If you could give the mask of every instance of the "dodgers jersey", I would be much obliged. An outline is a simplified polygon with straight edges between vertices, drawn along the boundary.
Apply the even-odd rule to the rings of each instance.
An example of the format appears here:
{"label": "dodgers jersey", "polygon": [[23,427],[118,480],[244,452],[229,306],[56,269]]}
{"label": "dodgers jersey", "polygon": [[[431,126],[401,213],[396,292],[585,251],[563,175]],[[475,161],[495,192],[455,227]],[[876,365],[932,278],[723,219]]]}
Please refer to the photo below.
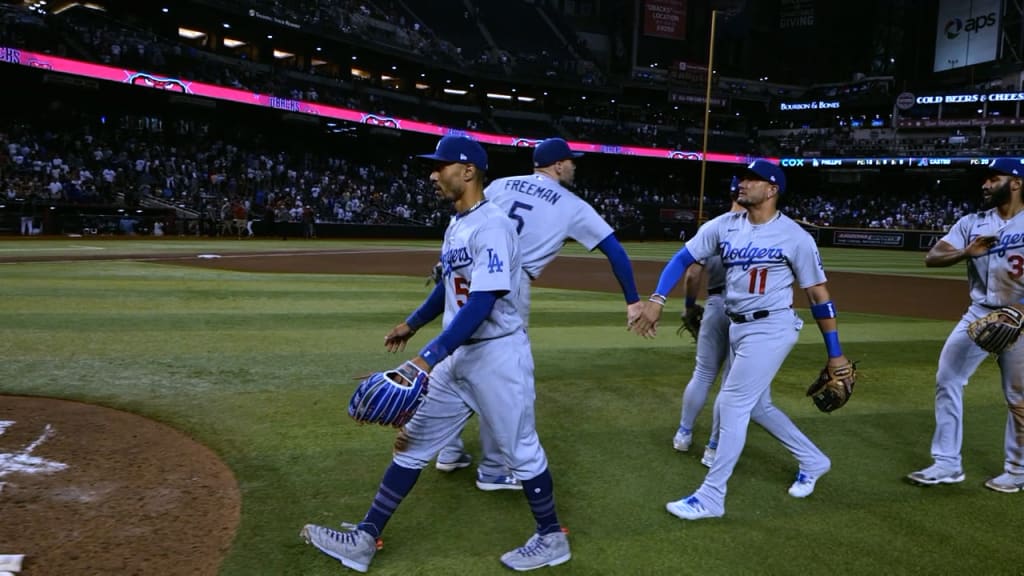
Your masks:
{"label": "dodgers jersey", "polygon": [[727,312],[734,314],[746,314],[763,310],[779,310],[791,307],[793,302],[792,285],[795,279],[803,289],[826,282],[826,278],[818,250],[813,238],[791,219],[780,212],[768,222],[756,225],[749,222],[747,211],[726,213],[706,223],[685,246],[697,261],[718,254],[726,273],[725,305]]}
{"label": "dodgers jersey", "polygon": [[498,206],[513,220],[516,231],[519,235],[522,254],[522,265],[531,278],[536,279],[547,265],[556,257],[568,237],[574,239],[590,251],[613,232],[611,226],[585,201],[545,174],[536,173],[529,175],[502,178],[492,181],[484,191],[485,197]]}
{"label": "dodgers jersey", "polygon": [[969,214],[959,219],[941,240],[961,251],[978,236],[996,236],[1000,239],[984,256],[967,259],[967,274],[972,302],[993,307],[1005,306],[1018,302],[1024,294],[1024,212],[1004,221],[997,210],[993,208],[982,212]]}
{"label": "dodgers jersey", "polygon": [[465,212],[453,216],[446,230],[440,259],[445,287],[445,308],[442,327],[447,328],[457,312],[466,302],[470,293],[476,291],[503,291],[508,292],[497,300],[489,315],[471,336],[472,339],[492,339],[510,334],[521,328],[523,323],[516,304],[522,274],[518,241],[514,224],[499,207],[485,200]]}

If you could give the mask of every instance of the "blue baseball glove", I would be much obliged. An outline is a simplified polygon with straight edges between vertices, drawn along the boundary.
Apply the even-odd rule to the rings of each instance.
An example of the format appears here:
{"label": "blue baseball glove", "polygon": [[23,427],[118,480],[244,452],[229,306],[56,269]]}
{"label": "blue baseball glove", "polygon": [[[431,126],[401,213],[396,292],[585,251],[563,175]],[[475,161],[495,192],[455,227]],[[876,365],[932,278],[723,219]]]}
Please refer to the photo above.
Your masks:
{"label": "blue baseball glove", "polygon": [[396,369],[372,374],[363,380],[357,387],[349,403],[348,414],[359,423],[374,423],[400,428],[408,422],[425,398],[428,388],[429,374],[408,360],[407,361]]}

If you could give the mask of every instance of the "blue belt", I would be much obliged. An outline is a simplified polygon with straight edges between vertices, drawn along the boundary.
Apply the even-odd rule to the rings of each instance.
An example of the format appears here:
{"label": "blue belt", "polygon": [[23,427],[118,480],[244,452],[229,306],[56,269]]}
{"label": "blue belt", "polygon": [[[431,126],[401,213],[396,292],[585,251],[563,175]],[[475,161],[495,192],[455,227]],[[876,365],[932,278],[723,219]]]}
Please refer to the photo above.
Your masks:
{"label": "blue belt", "polygon": [[765,318],[769,316],[771,312],[768,310],[761,310],[746,314],[739,314],[727,313],[727,315],[733,323],[741,324]]}

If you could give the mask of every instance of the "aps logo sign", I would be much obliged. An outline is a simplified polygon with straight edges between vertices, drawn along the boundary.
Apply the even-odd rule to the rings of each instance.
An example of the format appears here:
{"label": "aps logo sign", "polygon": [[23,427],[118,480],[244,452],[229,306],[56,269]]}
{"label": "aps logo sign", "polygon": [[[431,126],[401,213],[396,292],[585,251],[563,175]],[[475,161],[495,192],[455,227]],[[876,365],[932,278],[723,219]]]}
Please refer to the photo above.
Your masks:
{"label": "aps logo sign", "polygon": [[944,30],[947,39],[952,40],[960,36],[961,33],[978,33],[984,28],[996,25],[996,12],[992,11],[987,14],[973,17],[965,20],[958,17],[951,18],[946,24]]}

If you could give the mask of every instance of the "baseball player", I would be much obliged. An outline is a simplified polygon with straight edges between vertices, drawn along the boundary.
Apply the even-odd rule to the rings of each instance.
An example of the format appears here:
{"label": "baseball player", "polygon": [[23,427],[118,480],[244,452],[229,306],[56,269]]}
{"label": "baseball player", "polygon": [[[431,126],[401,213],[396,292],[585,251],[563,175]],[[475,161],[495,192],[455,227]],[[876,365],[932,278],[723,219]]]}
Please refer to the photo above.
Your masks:
{"label": "baseball player", "polygon": [[[1024,310],[1024,223],[1022,194],[1023,160],[1000,158],[991,162],[982,189],[987,210],[963,216],[925,256],[927,267],[947,267],[966,260],[971,304],[946,340],[940,355],[936,377],[935,408],[936,426],[931,445],[932,465],[909,474],[908,479],[915,484],[926,485],[959,483],[965,479],[961,458],[963,427],[963,389],[988,353],[973,342],[968,334],[968,325],[1004,305]],[[985,486],[997,492],[1016,493],[1024,486],[1024,348],[1019,344],[998,355],[1004,394],[1009,409],[1004,438],[1005,461],[1003,473],[986,481]]]}
{"label": "baseball player", "polygon": [[[684,284],[686,292],[685,305],[687,310],[692,310],[696,305],[696,297],[702,277],[706,274],[707,297],[698,333],[695,367],[683,393],[679,428],[673,438],[673,449],[682,452],[688,451],[692,443],[694,423],[705,403],[710,389],[719,371],[723,370],[723,382],[729,372],[728,337],[729,319],[725,311],[723,294],[726,282],[725,268],[719,255],[714,254],[688,268],[685,273]],[[709,468],[715,457],[718,437],[718,410],[713,413],[712,432],[701,462]],[[735,176],[729,190],[732,200],[731,212],[744,210],[736,201],[738,190],[738,180]]]}
{"label": "baseball player", "polygon": [[345,524],[341,530],[309,524],[302,529],[303,539],[348,567],[365,573],[377,550],[376,541],[403,499],[408,495],[421,472],[445,444],[455,438],[473,412],[479,414],[481,428],[487,429],[505,465],[521,482],[536,523],[536,532],[524,545],[501,556],[502,564],[518,571],[562,564],[571,558],[568,540],[556,516],[552,480],[545,454],[535,431],[533,361],[529,344],[518,309],[521,261],[515,225],[497,206],[484,200],[483,187],[488,155],[477,142],[462,136],[446,136],[440,140],[434,153],[420,156],[434,163],[430,179],[441,196],[453,201],[456,212],[446,229],[440,260],[443,266],[442,279],[420,307],[384,337],[388,351],[401,352],[418,329],[443,313],[443,331],[420,351],[411,362],[431,373],[426,399],[396,438],[393,462],[385,472],[378,491],[364,519],[356,526]]}
{"label": "baseball player", "polygon": [[799,499],[811,495],[819,478],[830,470],[831,462],[771,401],[770,382],[797,340],[802,323],[792,309],[792,283],[796,280],[807,295],[813,315],[825,340],[829,366],[847,366],[838,338],[835,307],[827,291],[824,269],[813,238],[777,208],[778,195],[785,190],[785,174],[778,165],[759,159],[751,163],[740,177],[737,201],[747,211],[729,212],[706,223],[664,267],[657,287],[632,330],[645,337],[653,337],[667,296],[690,264],[718,253],[726,270],[725,311],[731,322],[728,333],[733,360],[716,402],[720,415],[720,432],[716,456],[702,485],[692,494],[665,506],[675,516],[690,520],[722,516],[725,511],[726,486],[744,446],[749,421],[753,419],[784,444],[799,462],[799,468],[788,494]]}
{"label": "baseball player", "polygon": [[[576,167],[575,160],[583,154],[571,151],[567,142],[560,138],[551,138],[538,143],[533,152],[534,174],[496,179],[484,191],[487,200],[501,208],[514,223],[520,239],[520,248],[524,273],[521,277],[518,306],[525,324],[528,324],[530,305],[530,285],[557,255],[567,239],[574,239],[588,250],[599,249],[605,254],[621,287],[627,307],[627,322],[639,315],[643,306],[637,293],[630,259],[617,239],[611,226],[585,201],[565,187],[573,185]],[[481,428],[482,459],[477,472],[477,487],[485,491],[523,488],[518,480],[502,466],[499,452],[485,429]],[[469,466],[471,459],[464,449],[461,439],[457,439],[439,453],[436,469],[448,472]]]}

